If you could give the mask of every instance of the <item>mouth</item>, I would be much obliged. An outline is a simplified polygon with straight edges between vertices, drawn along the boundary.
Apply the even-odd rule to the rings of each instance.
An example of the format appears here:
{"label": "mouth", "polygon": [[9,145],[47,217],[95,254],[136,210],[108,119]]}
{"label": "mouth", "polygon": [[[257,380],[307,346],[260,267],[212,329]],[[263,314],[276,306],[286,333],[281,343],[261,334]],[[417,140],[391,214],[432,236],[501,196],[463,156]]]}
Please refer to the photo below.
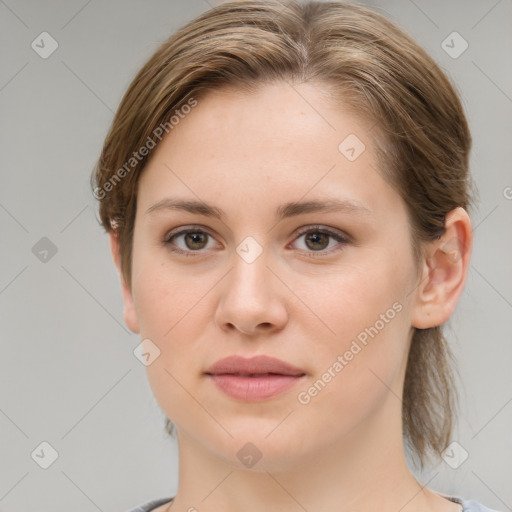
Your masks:
{"label": "mouth", "polygon": [[307,373],[281,360],[265,356],[258,356],[248,359],[237,356],[232,356],[218,361],[205,372],[206,376],[216,385],[217,389],[230,397],[241,401],[250,402],[266,400],[281,394],[299,382]]}
{"label": "mouth", "polygon": [[301,376],[305,374],[290,375],[286,374],[269,372],[265,373],[246,373],[242,372],[226,373],[210,373],[206,372],[206,375],[229,375],[255,378],[271,376]]}

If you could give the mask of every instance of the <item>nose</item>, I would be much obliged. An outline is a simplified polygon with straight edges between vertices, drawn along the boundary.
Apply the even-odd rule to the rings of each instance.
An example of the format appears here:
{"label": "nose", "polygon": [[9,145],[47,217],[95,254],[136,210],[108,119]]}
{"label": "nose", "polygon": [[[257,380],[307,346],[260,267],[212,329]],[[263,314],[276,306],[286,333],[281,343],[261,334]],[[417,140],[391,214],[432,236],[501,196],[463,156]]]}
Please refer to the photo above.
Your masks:
{"label": "nose", "polygon": [[243,334],[252,336],[281,330],[288,320],[288,312],[285,306],[286,302],[286,288],[275,274],[275,270],[269,268],[267,259],[264,252],[254,261],[249,263],[235,253],[233,259],[233,267],[227,275],[220,286],[220,296],[215,317],[216,324],[226,331],[232,331],[236,330]]}

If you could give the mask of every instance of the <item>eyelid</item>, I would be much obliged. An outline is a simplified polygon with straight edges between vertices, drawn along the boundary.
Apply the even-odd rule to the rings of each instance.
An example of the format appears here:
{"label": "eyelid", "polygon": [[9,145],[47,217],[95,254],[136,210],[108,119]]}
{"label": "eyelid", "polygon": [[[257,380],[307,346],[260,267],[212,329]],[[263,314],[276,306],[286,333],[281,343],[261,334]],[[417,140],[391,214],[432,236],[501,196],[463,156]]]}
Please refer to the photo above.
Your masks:
{"label": "eyelid", "polygon": [[343,231],[323,225],[317,225],[308,225],[298,229],[294,234],[294,236],[298,236],[311,231],[325,232],[333,236],[344,240],[348,242],[352,240],[351,236],[347,233]]}
{"label": "eyelid", "polygon": [[167,241],[174,236],[180,234],[197,231],[198,232],[203,231],[213,237],[213,235],[210,231],[206,226],[198,225],[183,225],[185,226],[180,226],[171,230],[164,235],[164,241]]}

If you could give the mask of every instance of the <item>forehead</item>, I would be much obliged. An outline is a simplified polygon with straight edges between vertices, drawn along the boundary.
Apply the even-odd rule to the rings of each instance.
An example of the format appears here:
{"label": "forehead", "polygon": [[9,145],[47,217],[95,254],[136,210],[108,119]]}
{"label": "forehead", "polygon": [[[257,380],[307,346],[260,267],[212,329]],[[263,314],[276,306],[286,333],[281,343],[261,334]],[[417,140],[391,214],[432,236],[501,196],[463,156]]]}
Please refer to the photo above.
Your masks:
{"label": "forehead", "polygon": [[378,161],[370,125],[328,99],[326,90],[311,84],[289,84],[284,82],[264,85],[249,93],[229,87],[211,91],[197,98],[197,105],[178,122],[153,151],[151,158],[142,175],[139,186],[139,201],[143,208],[150,206],[170,192],[215,204],[222,202],[229,209],[267,205],[273,209],[286,200],[308,199],[327,195],[354,199],[361,203],[371,204],[373,209],[386,208],[398,198],[397,194],[378,172]]}

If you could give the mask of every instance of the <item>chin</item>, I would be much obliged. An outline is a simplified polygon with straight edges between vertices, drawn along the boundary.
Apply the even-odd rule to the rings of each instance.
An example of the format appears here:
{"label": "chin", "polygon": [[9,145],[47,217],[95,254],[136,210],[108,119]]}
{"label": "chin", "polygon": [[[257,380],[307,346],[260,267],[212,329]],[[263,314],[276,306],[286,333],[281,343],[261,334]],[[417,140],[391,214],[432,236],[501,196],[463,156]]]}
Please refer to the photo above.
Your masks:
{"label": "chin", "polygon": [[283,426],[278,423],[283,419],[277,420],[256,421],[252,418],[246,418],[244,422],[240,417],[234,426],[219,420],[228,430],[233,437],[223,434],[219,428],[215,439],[203,439],[204,444],[210,447],[215,456],[221,459],[238,470],[243,469],[258,472],[284,472],[292,470],[314,455],[315,446],[309,446],[307,442],[310,438],[306,432],[291,432],[289,428],[279,429]]}

